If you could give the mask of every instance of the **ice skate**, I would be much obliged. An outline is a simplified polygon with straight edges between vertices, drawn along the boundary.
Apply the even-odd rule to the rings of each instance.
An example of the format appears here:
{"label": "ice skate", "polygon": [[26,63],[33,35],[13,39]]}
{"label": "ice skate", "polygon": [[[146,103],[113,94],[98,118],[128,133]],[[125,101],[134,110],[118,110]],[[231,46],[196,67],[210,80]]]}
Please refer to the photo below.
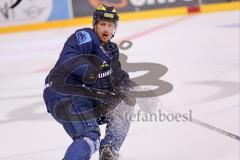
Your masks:
{"label": "ice skate", "polygon": [[107,145],[105,145],[101,147],[99,153],[99,160],[117,160],[119,156],[117,152],[115,151],[114,150],[111,146]]}

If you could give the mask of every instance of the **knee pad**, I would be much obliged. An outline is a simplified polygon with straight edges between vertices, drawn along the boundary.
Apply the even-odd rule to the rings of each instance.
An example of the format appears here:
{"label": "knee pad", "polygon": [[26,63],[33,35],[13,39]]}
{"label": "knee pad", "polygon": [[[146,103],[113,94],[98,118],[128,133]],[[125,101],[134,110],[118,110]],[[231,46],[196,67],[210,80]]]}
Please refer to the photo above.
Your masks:
{"label": "knee pad", "polygon": [[99,149],[100,143],[98,138],[96,139],[95,140],[89,137],[85,136],[86,137],[79,138],[74,140],[73,142],[68,148],[65,154],[64,159],[65,160],[89,160],[94,153]]}
{"label": "knee pad", "polygon": [[87,143],[89,146],[91,151],[91,155],[92,155],[97,151],[99,150],[100,146],[100,140],[98,139],[94,140],[89,137],[83,137],[82,139],[87,142]]}

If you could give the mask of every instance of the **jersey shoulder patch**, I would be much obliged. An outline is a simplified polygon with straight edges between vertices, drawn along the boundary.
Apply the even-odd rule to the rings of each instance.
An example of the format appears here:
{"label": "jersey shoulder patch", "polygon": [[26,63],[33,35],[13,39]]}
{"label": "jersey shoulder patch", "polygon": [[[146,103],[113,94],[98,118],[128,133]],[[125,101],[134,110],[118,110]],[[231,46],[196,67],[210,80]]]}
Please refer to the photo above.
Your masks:
{"label": "jersey shoulder patch", "polygon": [[92,39],[89,33],[85,31],[81,30],[82,31],[78,31],[76,34],[77,40],[79,45],[81,45],[85,43],[87,43],[91,41],[92,41]]}

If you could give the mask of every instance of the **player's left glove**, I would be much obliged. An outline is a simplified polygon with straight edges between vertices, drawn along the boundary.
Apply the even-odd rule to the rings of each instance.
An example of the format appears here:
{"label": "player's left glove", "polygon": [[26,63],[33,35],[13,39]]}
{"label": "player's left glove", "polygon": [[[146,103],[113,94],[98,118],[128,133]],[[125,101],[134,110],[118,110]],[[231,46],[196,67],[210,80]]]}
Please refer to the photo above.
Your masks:
{"label": "player's left glove", "polygon": [[130,89],[123,86],[119,86],[119,87],[114,88],[116,94],[116,98],[117,97],[122,100],[127,104],[131,106],[135,106],[136,102],[136,100],[133,94],[132,94]]}

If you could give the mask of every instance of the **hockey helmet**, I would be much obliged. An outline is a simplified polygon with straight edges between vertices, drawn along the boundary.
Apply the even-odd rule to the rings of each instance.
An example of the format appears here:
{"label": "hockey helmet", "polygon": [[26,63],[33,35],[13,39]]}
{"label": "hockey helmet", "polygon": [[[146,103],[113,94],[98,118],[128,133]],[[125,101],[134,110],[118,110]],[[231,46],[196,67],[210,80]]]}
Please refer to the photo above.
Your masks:
{"label": "hockey helmet", "polygon": [[104,20],[114,22],[116,25],[117,23],[119,19],[119,18],[118,14],[116,10],[113,6],[111,7],[109,7],[103,4],[102,4],[97,8],[96,8],[95,12],[93,14],[93,26],[97,25],[95,24],[97,23],[101,20]]}

